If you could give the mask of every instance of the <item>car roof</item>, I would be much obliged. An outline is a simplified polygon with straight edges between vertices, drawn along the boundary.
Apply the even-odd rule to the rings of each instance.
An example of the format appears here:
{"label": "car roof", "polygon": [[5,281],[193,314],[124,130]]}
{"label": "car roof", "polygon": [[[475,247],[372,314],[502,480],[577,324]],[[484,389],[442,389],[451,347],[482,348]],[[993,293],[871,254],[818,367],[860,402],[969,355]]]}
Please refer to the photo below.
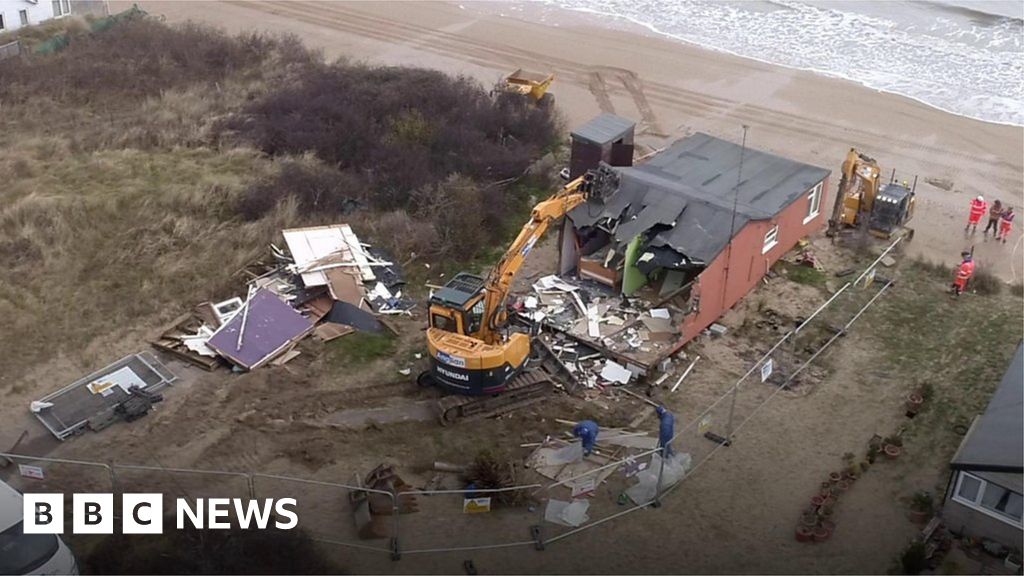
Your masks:
{"label": "car roof", "polygon": [[22,521],[23,507],[23,497],[19,492],[0,479],[0,532],[1,532]]}

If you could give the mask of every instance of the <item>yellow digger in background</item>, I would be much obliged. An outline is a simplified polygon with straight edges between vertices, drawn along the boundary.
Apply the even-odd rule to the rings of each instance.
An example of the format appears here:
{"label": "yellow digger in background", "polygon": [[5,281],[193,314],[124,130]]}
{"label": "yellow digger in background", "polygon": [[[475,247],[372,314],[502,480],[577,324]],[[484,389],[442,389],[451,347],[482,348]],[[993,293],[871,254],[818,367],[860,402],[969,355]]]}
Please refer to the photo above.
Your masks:
{"label": "yellow digger in background", "polygon": [[452,394],[441,399],[439,405],[441,422],[445,424],[468,418],[495,415],[538,400],[552,387],[550,377],[543,368],[527,369],[531,353],[531,337],[527,333],[512,330],[508,324],[506,301],[514,279],[531,251],[551,224],[588,199],[592,188],[592,174],[588,173],[569,183],[549,198],[534,206],[529,220],[501,259],[486,278],[463,272],[456,275],[430,297],[427,339],[431,368],[418,376],[420,386],[436,385]]}
{"label": "yellow digger in background", "polygon": [[897,183],[894,170],[889,183],[880,184],[880,168],[875,160],[851,148],[842,166],[841,178],[827,232],[828,237],[835,237],[843,227],[857,227],[865,229],[873,235],[887,239],[902,234],[909,241],[914,231],[906,226],[913,216],[915,204],[916,176],[913,186]]}
{"label": "yellow digger in background", "polygon": [[499,83],[497,89],[502,92],[517,94],[530,97],[538,104],[546,104],[551,102],[551,96],[546,92],[554,80],[554,75],[530,72],[521,69],[517,70],[506,76]]}

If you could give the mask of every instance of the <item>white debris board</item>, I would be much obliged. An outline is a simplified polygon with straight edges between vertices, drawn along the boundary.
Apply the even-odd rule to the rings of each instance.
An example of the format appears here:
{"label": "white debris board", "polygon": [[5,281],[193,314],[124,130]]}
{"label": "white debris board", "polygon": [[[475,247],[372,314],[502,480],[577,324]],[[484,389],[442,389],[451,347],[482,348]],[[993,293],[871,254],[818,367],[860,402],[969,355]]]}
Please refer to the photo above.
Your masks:
{"label": "white debris board", "polygon": [[[284,230],[283,235],[296,265],[299,270],[306,268],[316,268],[318,263],[324,266],[348,264],[359,268],[363,281],[372,281],[376,279],[366,254],[356,235],[346,223],[341,225],[303,228]],[[329,284],[324,269],[301,274],[305,286],[309,287]]]}

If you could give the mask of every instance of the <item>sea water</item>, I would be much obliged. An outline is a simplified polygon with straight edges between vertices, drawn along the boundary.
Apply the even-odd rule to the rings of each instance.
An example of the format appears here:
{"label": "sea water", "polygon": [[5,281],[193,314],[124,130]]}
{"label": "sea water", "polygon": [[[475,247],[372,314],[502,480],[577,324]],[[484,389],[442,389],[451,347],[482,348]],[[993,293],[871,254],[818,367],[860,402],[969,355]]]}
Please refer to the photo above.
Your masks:
{"label": "sea water", "polygon": [[660,35],[760,61],[848,79],[881,91],[904,95],[944,111],[994,123],[1024,126],[1024,3],[1019,0],[955,0],[933,1],[881,0],[545,0],[550,5],[631,22]]}

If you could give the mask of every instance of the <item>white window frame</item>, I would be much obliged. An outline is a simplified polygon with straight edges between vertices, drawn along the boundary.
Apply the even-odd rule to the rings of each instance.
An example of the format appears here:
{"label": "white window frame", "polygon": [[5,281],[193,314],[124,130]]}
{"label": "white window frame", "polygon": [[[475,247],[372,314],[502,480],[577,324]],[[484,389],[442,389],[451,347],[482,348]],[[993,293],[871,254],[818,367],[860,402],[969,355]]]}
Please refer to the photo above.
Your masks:
{"label": "white window frame", "polygon": [[19,22],[20,26],[27,26],[31,25],[31,23],[27,9],[23,9],[18,11]]}
{"label": "white window frame", "polygon": [[803,224],[807,224],[818,216],[820,212],[821,197],[823,188],[823,182],[819,182],[811,191],[808,195],[808,214],[803,221]]}
{"label": "white window frame", "polygon": [[[952,498],[953,501],[1018,528],[1022,528],[1022,522],[993,510],[991,510],[981,505],[984,495],[986,489],[990,483],[987,480],[960,470],[958,475]],[[976,499],[972,501],[962,497],[959,495],[963,478],[968,476],[980,483],[980,485]],[[1014,493],[1020,494],[1010,489],[1000,485],[996,485],[1002,489]]]}
{"label": "white window frame", "polygon": [[54,12],[53,16],[55,19],[64,17],[70,14],[70,0],[51,0],[51,4],[57,8]]}
{"label": "white window frame", "polygon": [[764,242],[762,250],[762,254],[766,254],[768,252],[778,244],[778,239],[779,225],[776,224],[764,235]]}

